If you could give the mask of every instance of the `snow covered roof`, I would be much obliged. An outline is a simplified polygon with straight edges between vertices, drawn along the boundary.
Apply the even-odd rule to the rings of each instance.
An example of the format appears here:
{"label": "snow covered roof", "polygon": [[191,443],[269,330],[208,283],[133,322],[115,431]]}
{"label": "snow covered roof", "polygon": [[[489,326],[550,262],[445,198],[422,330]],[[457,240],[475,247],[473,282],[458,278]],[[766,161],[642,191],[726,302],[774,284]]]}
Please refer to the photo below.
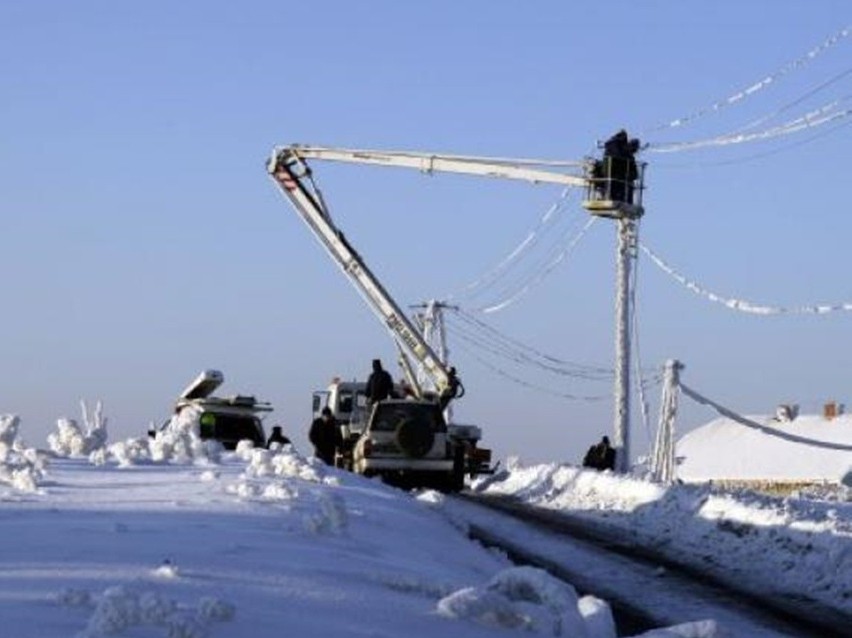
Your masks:
{"label": "snow covered roof", "polygon": [[688,482],[712,480],[762,480],[800,482],[821,481],[838,482],[852,467],[852,415],[843,414],[831,419],[815,415],[804,415],[788,421],[768,416],[753,416],[735,420],[731,418],[719,418],[688,433],[679,440],[676,445],[677,477]]}

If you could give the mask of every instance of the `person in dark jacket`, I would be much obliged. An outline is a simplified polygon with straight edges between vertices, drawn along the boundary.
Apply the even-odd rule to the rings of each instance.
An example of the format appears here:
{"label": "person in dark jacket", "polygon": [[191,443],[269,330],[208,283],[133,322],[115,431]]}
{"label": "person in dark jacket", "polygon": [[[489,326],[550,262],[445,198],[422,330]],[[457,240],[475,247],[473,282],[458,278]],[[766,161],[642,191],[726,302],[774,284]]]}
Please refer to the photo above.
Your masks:
{"label": "person in dark jacket", "polygon": [[614,470],[615,466],[616,451],[610,444],[608,437],[604,436],[599,446],[600,465],[599,469],[604,470]]}
{"label": "person in dark jacket", "polygon": [[292,442],[283,434],[281,425],[277,425],[272,428],[272,432],[267,441],[267,449],[271,448],[273,443],[277,443],[281,446],[289,445]]}
{"label": "person in dark jacket", "polygon": [[583,466],[598,470],[614,470],[615,464],[615,449],[611,447],[609,440],[607,436],[603,436],[601,442],[591,446],[584,457]]}
{"label": "person in dark jacket", "polygon": [[634,154],[639,150],[640,144],[638,139],[629,139],[627,132],[623,128],[604,143],[604,157],[602,169],[609,181],[609,198],[614,201],[620,201],[632,203],[633,189],[633,182],[639,177]]}
{"label": "person in dark jacket", "polygon": [[372,372],[368,378],[365,392],[368,400],[371,404],[388,398],[393,395],[393,382],[389,373],[383,369],[380,359],[374,359],[372,362]]}
{"label": "person in dark jacket", "polygon": [[586,468],[597,469],[597,444],[592,444],[588,449],[583,459],[582,466]]}
{"label": "person in dark jacket", "polygon": [[439,398],[439,406],[442,411],[446,408],[453,399],[463,397],[466,390],[457,375],[455,367],[450,367],[448,371],[448,385],[441,394]]}
{"label": "person in dark jacket", "polygon": [[319,458],[329,465],[334,465],[336,449],[342,444],[342,437],[337,422],[329,407],[324,407],[320,416],[312,422],[309,433],[309,439],[315,450],[315,456]]}

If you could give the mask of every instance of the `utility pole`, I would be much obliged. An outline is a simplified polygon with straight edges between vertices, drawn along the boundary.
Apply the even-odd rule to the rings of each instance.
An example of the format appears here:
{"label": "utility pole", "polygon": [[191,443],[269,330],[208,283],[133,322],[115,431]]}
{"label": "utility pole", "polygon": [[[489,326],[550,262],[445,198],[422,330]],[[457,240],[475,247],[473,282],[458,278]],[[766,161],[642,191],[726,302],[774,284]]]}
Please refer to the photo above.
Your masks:
{"label": "utility pole", "polygon": [[616,317],[615,348],[614,425],[614,446],[616,450],[616,472],[627,472],[630,465],[630,356],[631,349],[629,320],[631,314],[630,301],[630,281],[631,259],[635,256],[636,233],[636,222],[628,217],[619,217],[618,222],[618,233],[616,279],[616,294],[615,313]]}
{"label": "utility pole", "polygon": [[642,202],[644,186],[644,164],[635,162],[634,154],[639,148],[639,140],[628,140],[626,132],[621,131],[606,143],[604,157],[591,165],[589,183],[583,205],[592,215],[611,218],[617,221],[616,284],[615,315],[614,416],[613,444],[616,450],[615,471],[623,473],[630,469],[630,336],[631,296],[630,285],[631,260],[635,258],[637,241],[637,221],[644,213]]}
{"label": "utility pole", "polygon": [[660,415],[652,457],[651,472],[654,480],[670,485],[675,480],[674,443],[674,428],[678,405],[679,385],[679,375],[684,366],[681,362],[669,359],[666,363],[660,407]]}
{"label": "utility pole", "polygon": [[[413,309],[420,310],[415,316],[415,322],[421,330],[423,338],[432,348],[443,365],[448,367],[449,350],[447,344],[446,329],[443,312],[446,309],[457,310],[458,306],[451,305],[435,300],[409,306]],[[418,371],[419,381],[423,384],[431,383],[431,379],[421,365]],[[452,407],[450,403],[445,410],[445,419],[448,423],[452,423]]]}
{"label": "utility pole", "polygon": [[[414,315],[415,324],[420,328],[423,339],[434,351],[441,363],[448,367],[450,351],[447,345],[447,327],[444,321],[444,310],[458,310],[458,306],[453,306],[442,301],[431,300],[408,307],[422,311]],[[418,369],[418,379],[422,385],[431,384],[431,379],[421,365]],[[453,409],[451,403],[444,412],[444,417],[448,423],[452,423],[453,417]]]}

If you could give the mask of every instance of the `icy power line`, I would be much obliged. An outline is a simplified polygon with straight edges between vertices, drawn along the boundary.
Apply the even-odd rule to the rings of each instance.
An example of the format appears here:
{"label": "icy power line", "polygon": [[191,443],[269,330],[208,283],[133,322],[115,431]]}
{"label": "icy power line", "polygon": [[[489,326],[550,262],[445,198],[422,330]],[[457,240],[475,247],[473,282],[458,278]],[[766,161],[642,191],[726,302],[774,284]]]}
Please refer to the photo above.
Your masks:
{"label": "icy power line", "polygon": [[709,114],[716,113],[727,107],[735,104],[774,84],[785,76],[804,67],[852,33],[852,27],[847,26],[818,45],[800,57],[785,65],[773,73],[743,89],[736,92],[726,98],[717,101],[709,106],[698,110],[690,114],[659,125],[650,129],[649,132],[681,127]]}
{"label": "icy power line", "polygon": [[710,291],[681,274],[673,268],[644,244],[640,243],[639,247],[658,267],[690,291],[709,300],[740,312],[759,315],[800,314],[824,314],[840,311],[852,311],[852,303],[848,302],[833,304],[820,304],[807,306],[787,307],[763,305],[743,300],[722,296]]}

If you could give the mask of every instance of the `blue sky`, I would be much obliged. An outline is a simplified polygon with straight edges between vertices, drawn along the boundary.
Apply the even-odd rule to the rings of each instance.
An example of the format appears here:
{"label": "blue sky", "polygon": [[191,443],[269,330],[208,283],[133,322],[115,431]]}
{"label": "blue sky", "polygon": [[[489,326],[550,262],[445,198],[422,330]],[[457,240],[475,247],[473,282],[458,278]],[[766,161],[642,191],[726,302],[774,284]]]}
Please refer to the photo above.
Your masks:
{"label": "blue sky", "polygon": [[[0,214],[3,327],[0,343],[0,412],[20,414],[25,436],[37,443],[61,416],[79,416],[78,399],[103,400],[113,436],[134,436],[168,415],[174,397],[201,368],[219,368],[227,379],[222,393],[254,393],[277,406],[272,418],[304,446],[311,392],[335,376],[363,376],[376,355],[390,366],[395,354],[386,333],[290,209],[264,172],[263,161],[275,144],[291,143],[578,160],[621,126],[653,143],[714,138],[797,101],[834,77],[835,82],[785,111],[772,125],[852,94],[852,37],[744,101],[677,130],[654,130],[654,126],[705,108],[782,68],[852,22],[848,1],[748,3],[380,2],[5,2],[0,9],[0,140]],[[640,239],[685,274],[723,295],[780,306],[852,300],[843,260],[848,252],[850,127],[833,125],[772,141],[669,154],[649,153],[648,192]],[[443,297],[482,275],[509,253],[560,194],[559,189],[452,176],[431,178],[390,169],[323,165],[316,172],[337,221],[401,304]],[[814,411],[826,400],[849,401],[849,313],[821,316],[754,317],[717,306],[687,291],[641,257],[637,305],[642,365],[651,369],[673,356],[685,362],[684,380],[697,390],[743,413],[763,413],[788,400]],[[613,361],[614,225],[601,221],[592,227],[569,258],[518,303],[486,319],[500,330],[554,356],[604,367]],[[500,457],[515,453],[529,460],[578,460],[587,444],[612,428],[611,402],[569,401],[510,382],[456,347],[455,360],[469,392],[456,411],[461,420],[479,422]],[[547,377],[496,359],[495,364],[534,385],[572,394],[606,395],[611,386]],[[688,429],[714,416],[684,403],[679,428]],[[572,194],[565,213],[567,225],[585,216]],[[634,419],[634,452],[643,452],[647,431]],[[649,390],[654,422],[659,387]]]}

